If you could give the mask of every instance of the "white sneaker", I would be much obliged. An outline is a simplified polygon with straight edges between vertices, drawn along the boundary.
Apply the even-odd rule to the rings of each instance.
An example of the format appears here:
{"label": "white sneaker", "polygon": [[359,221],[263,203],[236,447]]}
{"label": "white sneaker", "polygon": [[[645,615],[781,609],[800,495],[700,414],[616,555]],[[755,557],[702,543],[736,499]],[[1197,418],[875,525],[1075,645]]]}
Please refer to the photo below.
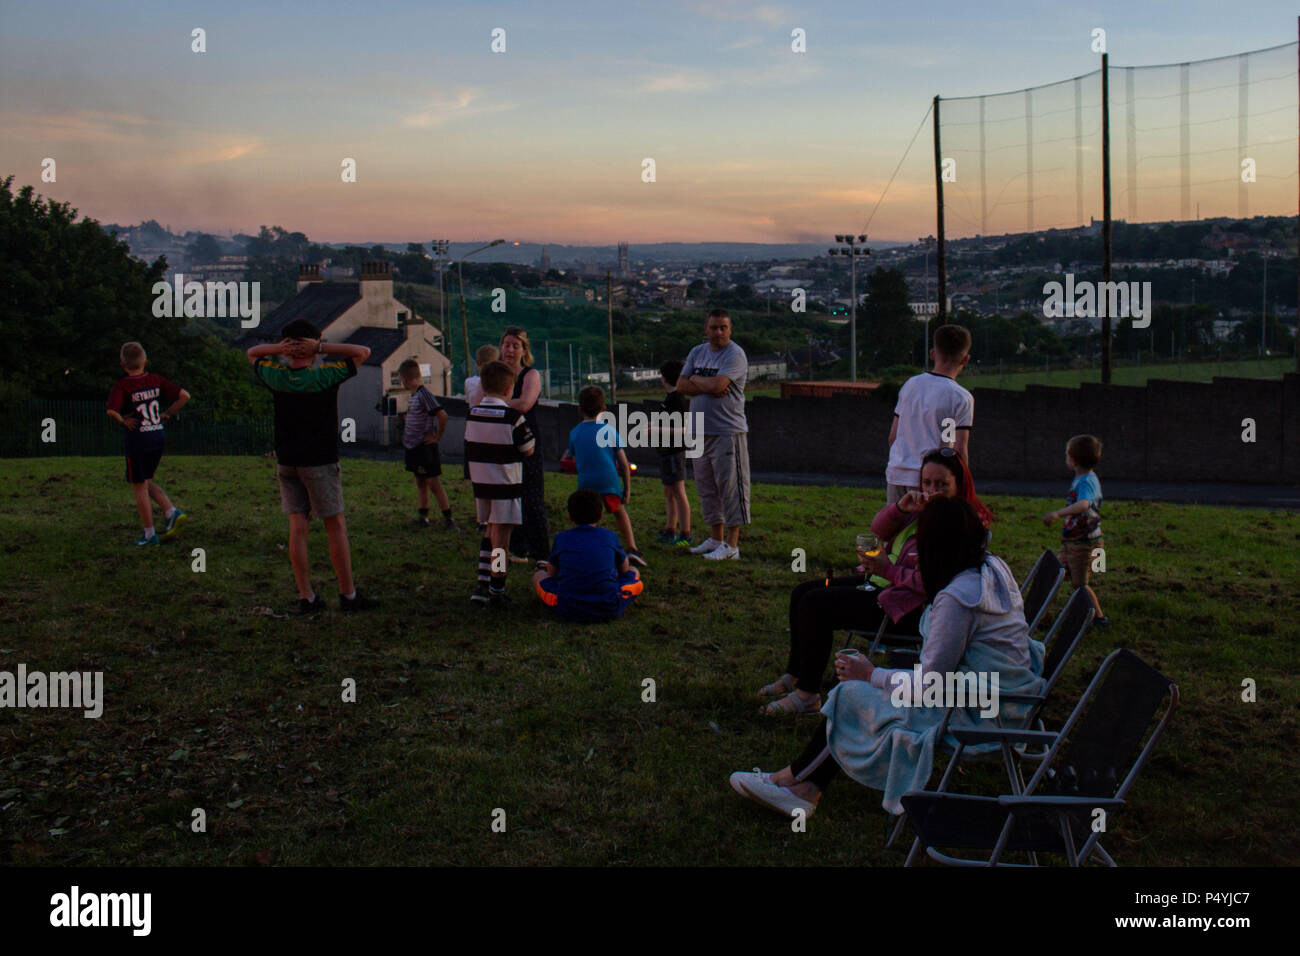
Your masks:
{"label": "white sneaker", "polygon": [[724,542],[714,538],[710,538],[698,545],[690,548],[690,552],[694,554],[707,554],[724,545]]}
{"label": "white sneaker", "polygon": [[768,774],[757,771],[750,773],[738,772],[731,775],[730,781],[733,789],[787,818],[793,817],[795,810],[802,810],[804,818],[812,816],[816,808],[816,804],[802,799],[786,788],[773,784]]}
{"label": "white sneaker", "polygon": [[739,559],[740,555],[739,548],[728,545],[724,543],[722,545],[704,555],[705,559],[714,560]]}

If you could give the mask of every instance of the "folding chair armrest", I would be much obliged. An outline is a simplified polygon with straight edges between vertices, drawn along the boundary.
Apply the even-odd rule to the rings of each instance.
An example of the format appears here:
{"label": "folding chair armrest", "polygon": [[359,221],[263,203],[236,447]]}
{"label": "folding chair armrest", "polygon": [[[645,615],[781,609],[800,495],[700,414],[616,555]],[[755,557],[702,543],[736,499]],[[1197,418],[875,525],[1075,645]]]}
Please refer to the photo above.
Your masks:
{"label": "folding chair armrest", "polygon": [[1059,738],[1058,732],[1028,730],[1011,728],[990,727],[977,729],[959,728],[949,728],[948,732],[961,743],[968,745],[993,742],[1023,743],[1030,744],[1037,743],[1049,747]]}
{"label": "folding chair armrest", "polygon": [[985,795],[957,793],[945,791],[916,790],[905,793],[899,799],[905,806],[937,801],[942,801],[946,803],[978,803],[987,804],[996,799]]}
{"label": "folding chair armrest", "polygon": [[1020,815],[1048,809],[1102,809],[1109,812],[1126,806],[1126,801],[1118,798],[1052,795],[1002,795],[997,798],[999,806],[1003,807],[1013,814]]}

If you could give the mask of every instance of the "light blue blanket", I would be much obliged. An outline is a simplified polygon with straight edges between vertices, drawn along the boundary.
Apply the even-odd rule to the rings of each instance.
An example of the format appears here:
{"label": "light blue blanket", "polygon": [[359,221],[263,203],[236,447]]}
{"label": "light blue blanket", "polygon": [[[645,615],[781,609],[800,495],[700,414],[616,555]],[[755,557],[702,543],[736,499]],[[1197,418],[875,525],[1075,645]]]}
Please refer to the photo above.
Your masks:
{"label": "light blue blanket", "polygon": [[[846,681],[832,690],[822,711],[828,720],[827,733],[830,752],[845,772],[862,785],[883,791],[882,805],[890,814],[902,814],[901,795],[912,790],[924,789],[932,772],[936,738],[946,708],[926,706],[894,706],[890,690],[882,690],[865,681]],[[1043,643],[1030,639],[1030,668],[1012,662],[1005,652],[976,639],[969,646],[957,670],[988,674],[997,673],[999,694],[1014,693],[1038,694],[1042,690]],[[983,719],[977,706],[955,709],[948,725],[958,728],[996,725],[993,718]],[[1000,712],[1004,725],[1016,726],[1027,712],[1027,705],[1000,701]],[[984,752],[998,749],[996,744],[986,744],[966,752]],[[946,734],[945,743],[955,748],[956,740]]]}

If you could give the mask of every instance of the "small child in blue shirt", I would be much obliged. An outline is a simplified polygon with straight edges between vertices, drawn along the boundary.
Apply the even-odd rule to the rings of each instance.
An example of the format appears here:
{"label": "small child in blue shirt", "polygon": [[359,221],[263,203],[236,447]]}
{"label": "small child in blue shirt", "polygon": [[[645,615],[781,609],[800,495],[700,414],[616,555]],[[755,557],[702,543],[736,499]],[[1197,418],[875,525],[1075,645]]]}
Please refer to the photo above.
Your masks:
{"label": "small child in blue shirt", "polygon": [[630,497],[631,473],[627,458],[622,448],[623,442],[614,426],[599,418],[606,408],[603,390],[597,386],[586,386],[578,393],[578,404],[584,420],[571,430],[566,456],[575,460],[579,487],[595,491],[602,499],[606,510],[612,514],[630,560],[644,568],[646,563],[636,544],[633,529],[626,507]]}
{"label": "small child in blue shirt", "polygon": [[1103,443],[1093,435],[1077,435],[1069,440],[1066,449],[1066,464],[1075,474],[1068,493],[1066,507],[1043,515],[1043,522],[1049,526],[1064,517],[1061,542],[1058,558],[1067,571],[1072,587],[1085,589],[1093,604],[1096,614],[1094,625],[1109,626],[1111,621],[1103,615],[1098,598],[1089,584],[1094,553],[1105,548],[1100,526],[1102,494],[1099,480],[1093,469],[1100,459]]}
{"label": "small child in blue shirt", "polygon": [[568,501],[568,513],[575,526],[556,535],[553,548],[544,570],[538,570],[533,577],[534,586],[543,603],[553,608],[562,620],[585,623],[611,620],[621,616],[643,588],[638,572],[632,567],[617,538],[610,530],[599,527],[602,510],[601,497],[596,491],[583,488],[571,495]]}

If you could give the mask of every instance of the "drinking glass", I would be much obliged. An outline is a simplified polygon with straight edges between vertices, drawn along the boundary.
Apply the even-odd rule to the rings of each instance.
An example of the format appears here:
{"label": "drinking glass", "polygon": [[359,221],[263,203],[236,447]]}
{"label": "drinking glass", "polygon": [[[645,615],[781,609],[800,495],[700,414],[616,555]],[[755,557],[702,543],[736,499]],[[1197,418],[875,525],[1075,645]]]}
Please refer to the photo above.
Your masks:
{"label": "drinking glass", "polygon": [[[883,545],[876,535],[869,533],[863,533],[856,536],[856,547],[860,561],[865,564],[865,557],[879,555],[883,549]],[[870,583],[870,573],[868,572],[866,581],[857,588],[866,591],[873,591],[877,588]]]}

